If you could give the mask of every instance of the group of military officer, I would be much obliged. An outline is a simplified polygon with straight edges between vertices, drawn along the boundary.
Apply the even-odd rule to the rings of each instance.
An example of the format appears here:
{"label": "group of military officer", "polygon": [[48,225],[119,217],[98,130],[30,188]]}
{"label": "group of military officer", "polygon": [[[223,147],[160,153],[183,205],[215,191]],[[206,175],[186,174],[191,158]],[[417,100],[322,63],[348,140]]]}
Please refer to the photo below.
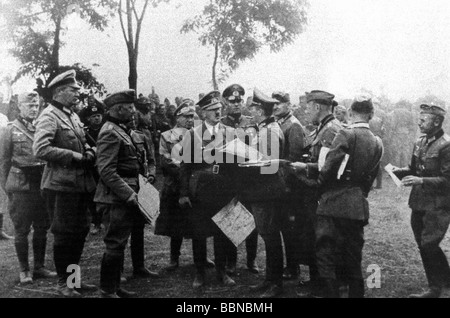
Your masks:
{"label": "group of military officer", "polygon": [[[317,128],[310,136],[291,112],[289,93],[275,92],[268,96],[255,87],[248,111],[251,116],[243,116],[245,89],[235,83],[224,90],[207,93],[197,103],[186,98],[175,110],[176,126],[161,135],[160,152],[164,183],[161,193],[161,212],[156,223],[155,234],[171,236],[169,271],[178,268],[182,238],[192,239],[193,258],[196,270],[193,288],[202,288],[206,283],[206,268],[215,266],[218,282],[225,286],[234,286],[238,249],[213,221],[212,217],[232,200],[239,200],[253,215],[257,229],[246,238],[247,269],[257,275],[260,270],[256,263],[258,234],[263,239],[266,253],[264,281],[250,288],[264,298],[275,297],[283,293],[283,279],[299,278],[299,264],[308,265],[310,282],[300,281],[300,296],[340,297],[340,288],[347,287],[349,297],[364,297],[364,282],[361,269],[364,229],[369,220],[368,194],[379,170],[383,147],[381,140],[370,131],[369,123],[374,111],[371,99],[365,96],[356,97],[349,110],[349,124],[345,127],[333,116],[334,95],[320,90],[308,92],[306,115]],[[150,138],[136,123],[136,91],[126,90],[109,95],[97,105],[106,111],[104,123],[100,128],[93,117],[92,134],[84,129],[73,109],[79,102],[79,87],[73,70],[56,76],[48,86],[54,99],[38,116],[38,97],[36,93],[26,93],[19,96],[20,117],[8,126],[1,138],[0,151],[1,185],[10,199],[10,212],[16,232],[15,244],[21,270],[20,279],[22,283],[32,282],[28,260],[28,235],[33,225],[34,277],[58,277],[58,291],[65,297],[80,297],[79,291],[97,288],[84,282],[75,286],[68,284],[68,266],[79,263],[90,226],[89,204],[102,216],[106,226],[104,239],[105,247],[100,270],[100,290],[105,298],[131,297],[135,294],[120,287],[125,248],[130,237],[133,275],[156,278],[144,265],[144,220],[138,198],[140,174],[150,183],[155,182],[154,156]],[[441,130],[445,111],[439,106],[422,105],[419,126],[424,135],[416,144],[411,166],[393,171],[403,179],[404,186],[414,186],[409,204],[413,210],[412,224],[431,290],[413,297],[439,297],[448,292],[450,271],[446,256],[439,247],[450,222],[449,184],[450,138]],[[235,139],[258,151],[258,158],[238,158],[240,154],[223,151],[225,144]],[[54,259],[56,274],[45,268],[46,235],[49,227],[54,235]],[[207,237],[213,237],[215,262],[207,258]],[[200,109],[202,121],[195,126],[196,105]]]}

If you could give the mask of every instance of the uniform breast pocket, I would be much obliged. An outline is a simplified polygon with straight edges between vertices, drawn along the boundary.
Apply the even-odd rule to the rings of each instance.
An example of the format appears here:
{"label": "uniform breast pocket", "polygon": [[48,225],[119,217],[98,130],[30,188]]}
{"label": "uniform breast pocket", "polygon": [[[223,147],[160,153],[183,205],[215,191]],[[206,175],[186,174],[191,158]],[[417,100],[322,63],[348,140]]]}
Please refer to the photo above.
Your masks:
{"label": "uniform breast pocket", "polygon": [[65,144],[68,149],[73,149],[74,145],[78,144],[77,143],[77,137],[75,133],[70,127],[64,125],[60,127],[59,130],[61,141]]}
{"label": "uniform breast pocket", "polygon": [[425,158],[425,168],[428,174],[433,174],[433,175],[440,172],[439,161],[439,155],[437,154],[428,154]]}
{"label": "uniform breast pocket", "polygon": [[14,146],[14,154],[21,155],[23,155],[27,153],[27,148],[30,148],[27,143],[27,137],[23,134],[15,134],[15,132],[12,136],[12,142]]}
{"label": "uniform breast pocket", "polygon": [[127,158],[129,159],[130,157],[135,158],[137,157],[136,151],[134,147],[130,144],[124,144],[122,150],[123,148],[123,157]]}

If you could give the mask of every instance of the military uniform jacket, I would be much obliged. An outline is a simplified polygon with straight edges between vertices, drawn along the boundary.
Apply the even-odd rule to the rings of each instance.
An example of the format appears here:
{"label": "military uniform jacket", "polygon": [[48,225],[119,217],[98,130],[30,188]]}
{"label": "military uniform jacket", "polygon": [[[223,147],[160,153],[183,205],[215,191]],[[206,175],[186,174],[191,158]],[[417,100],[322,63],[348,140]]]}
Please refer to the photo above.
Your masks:
{"label": "military uniform jacket", "polygon": [[429,210],[446,209],[450,209],[450,137],[441,130],[431,138],[427,140],[426,136],[422,136],[416,141],[411,162],[408,167],[396,172],[396,175],[400,178],[410,175],[418,176],[423,178],[423,184],[413,186],[409,200],[409,205],[412,210],[417,210],[424,211]]}
{"label": "military uniform jacket", "polygon": [[222,119],[222,123],[227,126],[234,128],[245,128],[251,125],[250,119],[252,119],[248,116],[242,115],[236,120],[234,116],[227,116]]}
{"label": "military uniform jacket", "polygon": [[160,197],[160,213],[156,222],[155,229],[155,234],[159,235],[163,235],[181,237],[188,235],[189,231],[185,212],[180,209],[178,202],[180,191],[180,162],[181,142],[187,129],[180,127],[176,127],[168,131],[162,133],[160,141],[161,168],[164,176],[164,182]]}
{"label": "military uniform jacket", "polygon": [[135,193],[139,192],[139,174],[141,171],[141,166],[138,156],[138,149],[129,133],[129,131],[126,126],[108,120],[101,129],[97,143],[97,165],[100,176],[100,180],[98,184],[94,199],[94,202],[111,204],[124,203]]}
{"label": "military uniform jacket", "polygon": [[[251,202],[274,201],[280,199],[285,194],[286,185],[284,178],[284,174],[281,166],[273,167],[278,169],[272,173],[262,173],[262,168],[257,167],[245,168],[240,168],[239,179],[238,185],[240,186],[240,197],[246,202]],[[255,148],[268,159],[280,159],[284,151],[285,141],[283,133],[279,125],[272,116],[257,126],[257,133],[250,145]]]}
{"label": "military uniform jacket", "polygon": [[285,140],[285,145],[283,154],[280,158],[288,160],[292,162],[297,162],[301,161],[304,153],[304,149],[306,145],[307,140],[304,128],[301,124],[298,119],[293,116],[292,112],[289,112],[287,115],[281,118],[277,121],[283,133]]}
{"label": "military uniform jacket", "polygon": [[0,140],[0,178],[1,186],[5,192],[28,191],[39,191],[43,168],[45,163],[34,156],[32,152],[32,147],[34,138],[35,130],[31,123],[24,124],[21,120],[17,119],[7,125],[2,132]]}
{"label": "military uniform jacket", "polygon": [[47,162],[43,175],[41,185],[42,189],[65,192],[89,193],[94,191],[96,184],[94,179],[92,170],[83,168],[79,163],[74,162],[74,153],[83,154],[87,146],[83,125],[78,116],[73,112],[68,110],[54,100],[51,105],[44,109],[37,120],[35,138],[33,145],[33,152],[37,158]]}
{"label": "military uniform jacket", "polygon": [[320,124],[314,132],[311,139],[313,140],[311,145],[310,152],[310,163],[308,163],[308,178],[317,179],[319,170],[318,162],[320,153],[323,146],[324,147],[331,148],[334,139],[339,131],[343,128],[342,123],[338,120],[331,114],[323,119]]}
{"label": "military uniform jacket", "polygon": [[193,207],[189,214],[190,222],[194,230],[193,236],[202,237],[214,235],[216,228],[211,218],[233,199],[236,194],[236,186],[234,181],[237,164],[235,160],[234,163],[226,163],[226,158],[224,154],[217,154],[216,149],[235,138],[235,130],[220,123],[218,131],[222,138],[212,138],[204,122],[202,125],[197,126],[187,132],[183,138],[182,147],[182,158],[180,166],[180,197],[188,196],[192,203]]}
{"label": "military uniform jacket", "polygon": [[145,135],[145,143],[148,155],[148,174],[155,176],[156,174],[156,167],[155,148],[154,141],[153,137],[154,133],[152,135],[152,128],[151,124],[150,113],[145,115],[138,111],[136,114],[137,130],[141,132]]}
{"label": "military uniform jacket", "polygon": [[[383,150],[383,146],[380,138],[374,135],[370,130],[368,123],[356,123],[339,131],[334,140],[325,162],[324,166],[319,175],[319,183],[322,194],[319,201],[319,206],[316,214],[321,215],[363,221],[365,224],[369,218],[369,209],[367,197],[373,182],[377,175]],[[346,155],[350,155],[343,171],[341,167]],[[338,174],[341,170],[342,175]]]}

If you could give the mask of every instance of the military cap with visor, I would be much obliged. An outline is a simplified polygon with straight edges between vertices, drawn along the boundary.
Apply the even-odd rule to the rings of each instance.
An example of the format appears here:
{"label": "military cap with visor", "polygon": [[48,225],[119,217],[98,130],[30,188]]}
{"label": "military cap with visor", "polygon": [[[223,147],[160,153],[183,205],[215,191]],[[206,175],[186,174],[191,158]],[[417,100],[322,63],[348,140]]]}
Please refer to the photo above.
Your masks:
{"label": "military cap with visor", "polygon": [[445,117],[446,113],[446,110],[439,106],[435,105],[422,104],[421,106],[420,104],[420,114],[430,114],[438,116]]}
{"label": "military cap with visor", "polygon": [[82,110],[82,113],[85,118],[88,118],[94,115],[99,114],[103,115],[105,110],[105,104],[100,100],[94,97],[89,105]]}
{"label": "military cap with visor", "polygon": [[272,94],[272,98],[276,99],[277,100],[281,103],[289,103],[290,101],[290,97],[289,93],[281,92],[282,91],[277,91]]}
{"label": "military cap with visor", "polygon": [[193,101],[189,99],[186,99],[182,101],[182,102],[176,109],[174,113],[174,116],[185,116],[194,115],[195,113],[195,108],[194,103]]}
{"label": "military cap with visor", "polygon": [[206,111],[218,109],[223,107],[222,106],[221,95],[219,91],[212,91],[208,93],[203,97],[203,98],[198,101],[196,105],[200,106],[201,109]]}
{"label": "military cap with visor", "polygon": [[228,101],[233,102],[238,101],[240,102],[245,94],[245,89],[240,85],[238,84],[234,84],[229,86],[223,91],[222,96],[222,97]]}
{"label": "military cap with visor", "polygon": [[136,94],[135,90],[131,89],[130,90],[126,90],[113,93],[107,96],[103,101],[107,109],[111,108],[112,107],[117,104],[124,104],[135,103],[137,99],[136,98]]}
{"label": "military cap with visor", "polygon": [[255,88],[253,92],[252,106],[266,106],[278,104],[280,103],[280,101],[276,99],[270,97],[266,95],[261,91],[259,89]]}
{"label": "military cap with visor", "polygon": [[76,89],[80,89],[81,88],[78,84],[76,80],[76,74],[75,70],[72,69],[58,75],[50,82],[47,86],[48,89],[53,90],[57,88],[58,87],[65,86],[69,86]]}
{"label": "military cap with visor", "polygon": [[313,101],[323,105],[330,106],[335,106],[338,104],[333,105],[333,100],[334,102],[335,95],[332,94],[325,91],[318,90],[314,90],[310,92],[306,92],[307,103]]}

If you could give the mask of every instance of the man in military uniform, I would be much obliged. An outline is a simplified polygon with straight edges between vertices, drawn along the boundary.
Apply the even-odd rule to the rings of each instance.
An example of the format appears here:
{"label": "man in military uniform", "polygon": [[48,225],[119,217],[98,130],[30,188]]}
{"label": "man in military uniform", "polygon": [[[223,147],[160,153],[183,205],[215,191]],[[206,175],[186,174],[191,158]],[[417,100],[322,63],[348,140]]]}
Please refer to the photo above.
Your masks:
{"label": "man in military uniform", "polygon": [[[316,261],[315,250],[316,234],[315,236],[316,213],[319,194],[316,182],[310,181],[317,179],[319,171],[321,170],[327,152],[330,148],[335,137],[339,131],[343,128],[341,123],[333,116],[334,95],[324,91],[317,90],[306,93],[307,106],[305,112],[309,122],[317,127],[310,137],[312,140],[309,156],[307,163],[301,162],[292,164],[296,168],[298,180],[305,185],[304,197],[306,210],[302,218],[301,231],[302,235],[300,239],[303,242],[300,255],[300,259],[305,259],[309,266],[310,285],[310,289],[313,290],[319,285],[319,279]],[[300,296],[307,295],[303,291],[299,291]]]}
{"label": "man in military uniform", "polygon": [[[300,261],[298,257],[298,251],[301,246],[300,233],[303,210],[303,195],[302,190],[293,174],[287,176],[286,181],[286,189],[285,200],[281,201],[282,209],[288,213],[289,220],[283,225],[282,234],[284,244],[286,261],[286,267],[283,274],[283,278],[287,280],[299,278],[299,267]],[[280,92],[273,92],[272,97],[280,102],[274,106],[274,116],[280,126],[284,136],[285,142],[284,152],[279,158],[294,162],[298,162],[303,160],[307,138],[305,131],[298,119],[294,117],[291,108],[290,97],[288,93]]]}
{"label": "man in military uniform", "polygon": [[[15,238],[5,233],[3,229],[4,213],[6,209],[7,211],[7,197],[5,193],[1,190],[0,191],[0,202],[2,202],[1,206],[0,207],[0,240],[7,240]],[[8,117],[0,112],[0,132],[1,134],[6,127],[7,127],[8,121]],[[1,101],[3,101],[3,97],[4,96],[0,95],[1,99]]]}
{"label": "man in military uniform", "polygon": [[142,132],[145,136],[147,147],[149,150],[149,159],[148,157],[149,165],[149,173],[154,176],[156,175],[156,161],[155,152],[154,137],[156,134],[156,126],[152,122],[152,116],[150,112],[151,108],[151,103],[149,99],[144,97],[139,98],[135,104],[136,108],[136,112],[134,121],[136,126],[137,130]]}
{"label": "man in military uniform", "polygon": [[227,260],[233,257],[235,246],[216,225],[211,218],[232,200],[236,194],[236,186],[234,180],[234,172],[236,165],[231,163],[226,163],[225,154],[216,150],[235,137],[235,130],[220,123],[222,115],[222,104],[219,91],[212,91],[204,96],[197,104],[201,107],[204,120],[202,124],[190,130],[183,139],[182,147],[183,155],[180,167],[180,176],[181,182],[179,203],[186,211],[193,230],[192,236],[193,240],[194,260],[196,267],[196,274],[193,287],[198,288],[204,285],[206,261],[206,238],[214,235],[214,249],[216,272],[219,282],[226,286],[232,286],[236,283],[225,271]]}
{"label": "man in military uniform", "polygon": [[[104,111],[104,103],[93,96],[89,96],[88,105],[80,111],[80,119],[84,122],[85,126],[85,131],[87,142],[92,148],[96,147],[99,132],[104,123],[103,119]],[[88,207],[92,217],[92,223],[94,226],[90,233],[94,235],[98,234],[101,229],[102,215],[100,215],[96,209],[96,205],[93,201],[93,195]],[[97,184],[99,179],[98,171],[94,168],[94,177]]]}
{"label": "man in military uniform", "polygon": [[[64,297],[80,297],[79,293],[66,284],[69,274],[67,270],[68,266],[79,263],[90,226],[90,220],[87,205],[96,185],[93,175],[93,169],[95,162],[95,150],[88,145],[80,119],[73,110],[79,102],[79,87],[76,81],[74,70],[70,70],[57,76],[49,83],[48,87],[52,92],[53,99],[50,105],[45,108],[37,120],[35,137],[33,145],[33,152],[38,159],[46,161],[40,188],[44,191],[48,210],[51,217],[51,230],[54,236],[54,261],[58,276],[58,290]],[[81,290],[92,290],[96,287],[81,282]]]}
{"label": "man in military uniform", "polygon": [[[40,183],[45,162],[35,158],[32,153],[32,147],[35,131],[33,122],[38,115],[39,105],[39,95],[35,92],[19,93],[18,100],[20,113],[17,119],[10,123],[2,135],[0,141],[0,185],[10,198],[10,213],[15,229],[15,245],[20,267],[20,283],[32,283],[32,278],[47,278],[56,277],[56,273],[45,268],[45,258],[47,238],[47,234],[50,224],[44,201],[40,193]],[[33,238],[34,272],[31,277],[28,258],[28,235],[33,226]]]}
{"label": "man in military uniform", "polygon": [[[244,88],[238,84],[234,84],[229,86],[223,91],[222,96],[226,106],[227,116],[222,119],[223,124],[230,127],[235,128],[238,135],[245,136],[247,129],[253,127],[250,117],[242,114],[245,92]],[[258,240],[258,234],[256,230],[249,235],[245,241],[247,257],[247,269],[251,272],[255,274],[259,273],[259,269],[256,263]],[[229,275],[234,275],[236,271],[237,253],[237,247],[234,256],[230,259],[227,265],[227,271]],[[241,203],[246,205],[249,210],[249,205],[245,202]]]}
{"label": "man in military uniform", "polygon": [[317,211],[316,240],[316,259],[322,286],[321,292],[316,296],[335,298],[340,297],[337,279],[339,279],[338,272],[344,273],[348,290],[348,297],[353,298],[364,298],[364,281],[361,268],[362,254],[364,242],[364,226],[368,224],[369,216],[369,205],[367,199],[370,190],[379,168],[383,151],[383,142],[370,131],[369,122],[373,116],[374,110],[370,98],[363,96],[358,96],[351,105],[350,115],[352,125],[339,131],[333,141],[324,163],[319,172],[318,182],[319,190],[321,194]]}
{"label": "man in military uniform", "polygon": [[344,126],[348,124],[348,112],[345,106],[341,105],[338,105],[336,102],[335,106],[336,105],[334,109],[334,114],[335,118],[341,122]]}
{"label": "man in military uniform", "polygon": [[[277,201],[284,192],[284,185],[279,183],[277,171],[263,172],[262,168],[247,168],[253,169],[254,175],[246,179],[252,184],[243,184],[243,189],[249,188],[248,192],[243,194],[244,198],[251,202],[251,211],[254,217],[257,231],[264,240],[266,252],[266,275],[265,279],[262,283],[252,287],[252,290],[262,292],[261,297],[266,298],[272,298],[282,293],[283,289],[283,283],[282,279],[283,271],[283,254],[281,236],[281,231],[282,225],[285,221],[286,214],[278,208]],[[284,139],[283,132],[273,116],[273,110],[275,105],[279,103],[278,100],[268,97],[255,87],[254,91],[252,104],[249,109],[256,127],[257,134],[251,145],[257,148],[259,152],[263,155],[265,159],[280,159],[284,151]]]}
{"label": "man in military uniform", "polygon": [[433,298],[450,296],[450,270],[447,258],[439,245],[445,236],[450,222],[450,137],[444,133],[442,126],[446,112],[441,106],[422,104],[420,108],[419,128],[423,135],[416,141],[411,162],[408,168],[396,168],[392,171],[401,179],[403,185],[412,188],[409,200],[409,205],[412,210],[411,221],[412,229],[419,249],[429,286],[429,290],[422,294],[411,295],[412,298]]}
{"label": "man in military uniform", "polygon": [[127,127],[133,119],[135,111],[136,94],[134,90],[127,90],[108,95],[104,101],[107,109],[106,121],[100,132],[97,143],[98,154],[97,163],[100,179],[95,195],[94,200],[97,204],[97,208],[104,216],[107,225],[104,240],[106,249],[102,259],[100,282],[103,298],[131,297],[135,294],[126,291],[120,287],[120,277],[124,256],[124,251],[129,237],[131,236],[131,252],[134,276],[157,276],[144,266],[144,229],[146,221],[140,211],[137,196],[139,189],[139,174],[146,176],[145,161],[147,156],[143,137]]}

